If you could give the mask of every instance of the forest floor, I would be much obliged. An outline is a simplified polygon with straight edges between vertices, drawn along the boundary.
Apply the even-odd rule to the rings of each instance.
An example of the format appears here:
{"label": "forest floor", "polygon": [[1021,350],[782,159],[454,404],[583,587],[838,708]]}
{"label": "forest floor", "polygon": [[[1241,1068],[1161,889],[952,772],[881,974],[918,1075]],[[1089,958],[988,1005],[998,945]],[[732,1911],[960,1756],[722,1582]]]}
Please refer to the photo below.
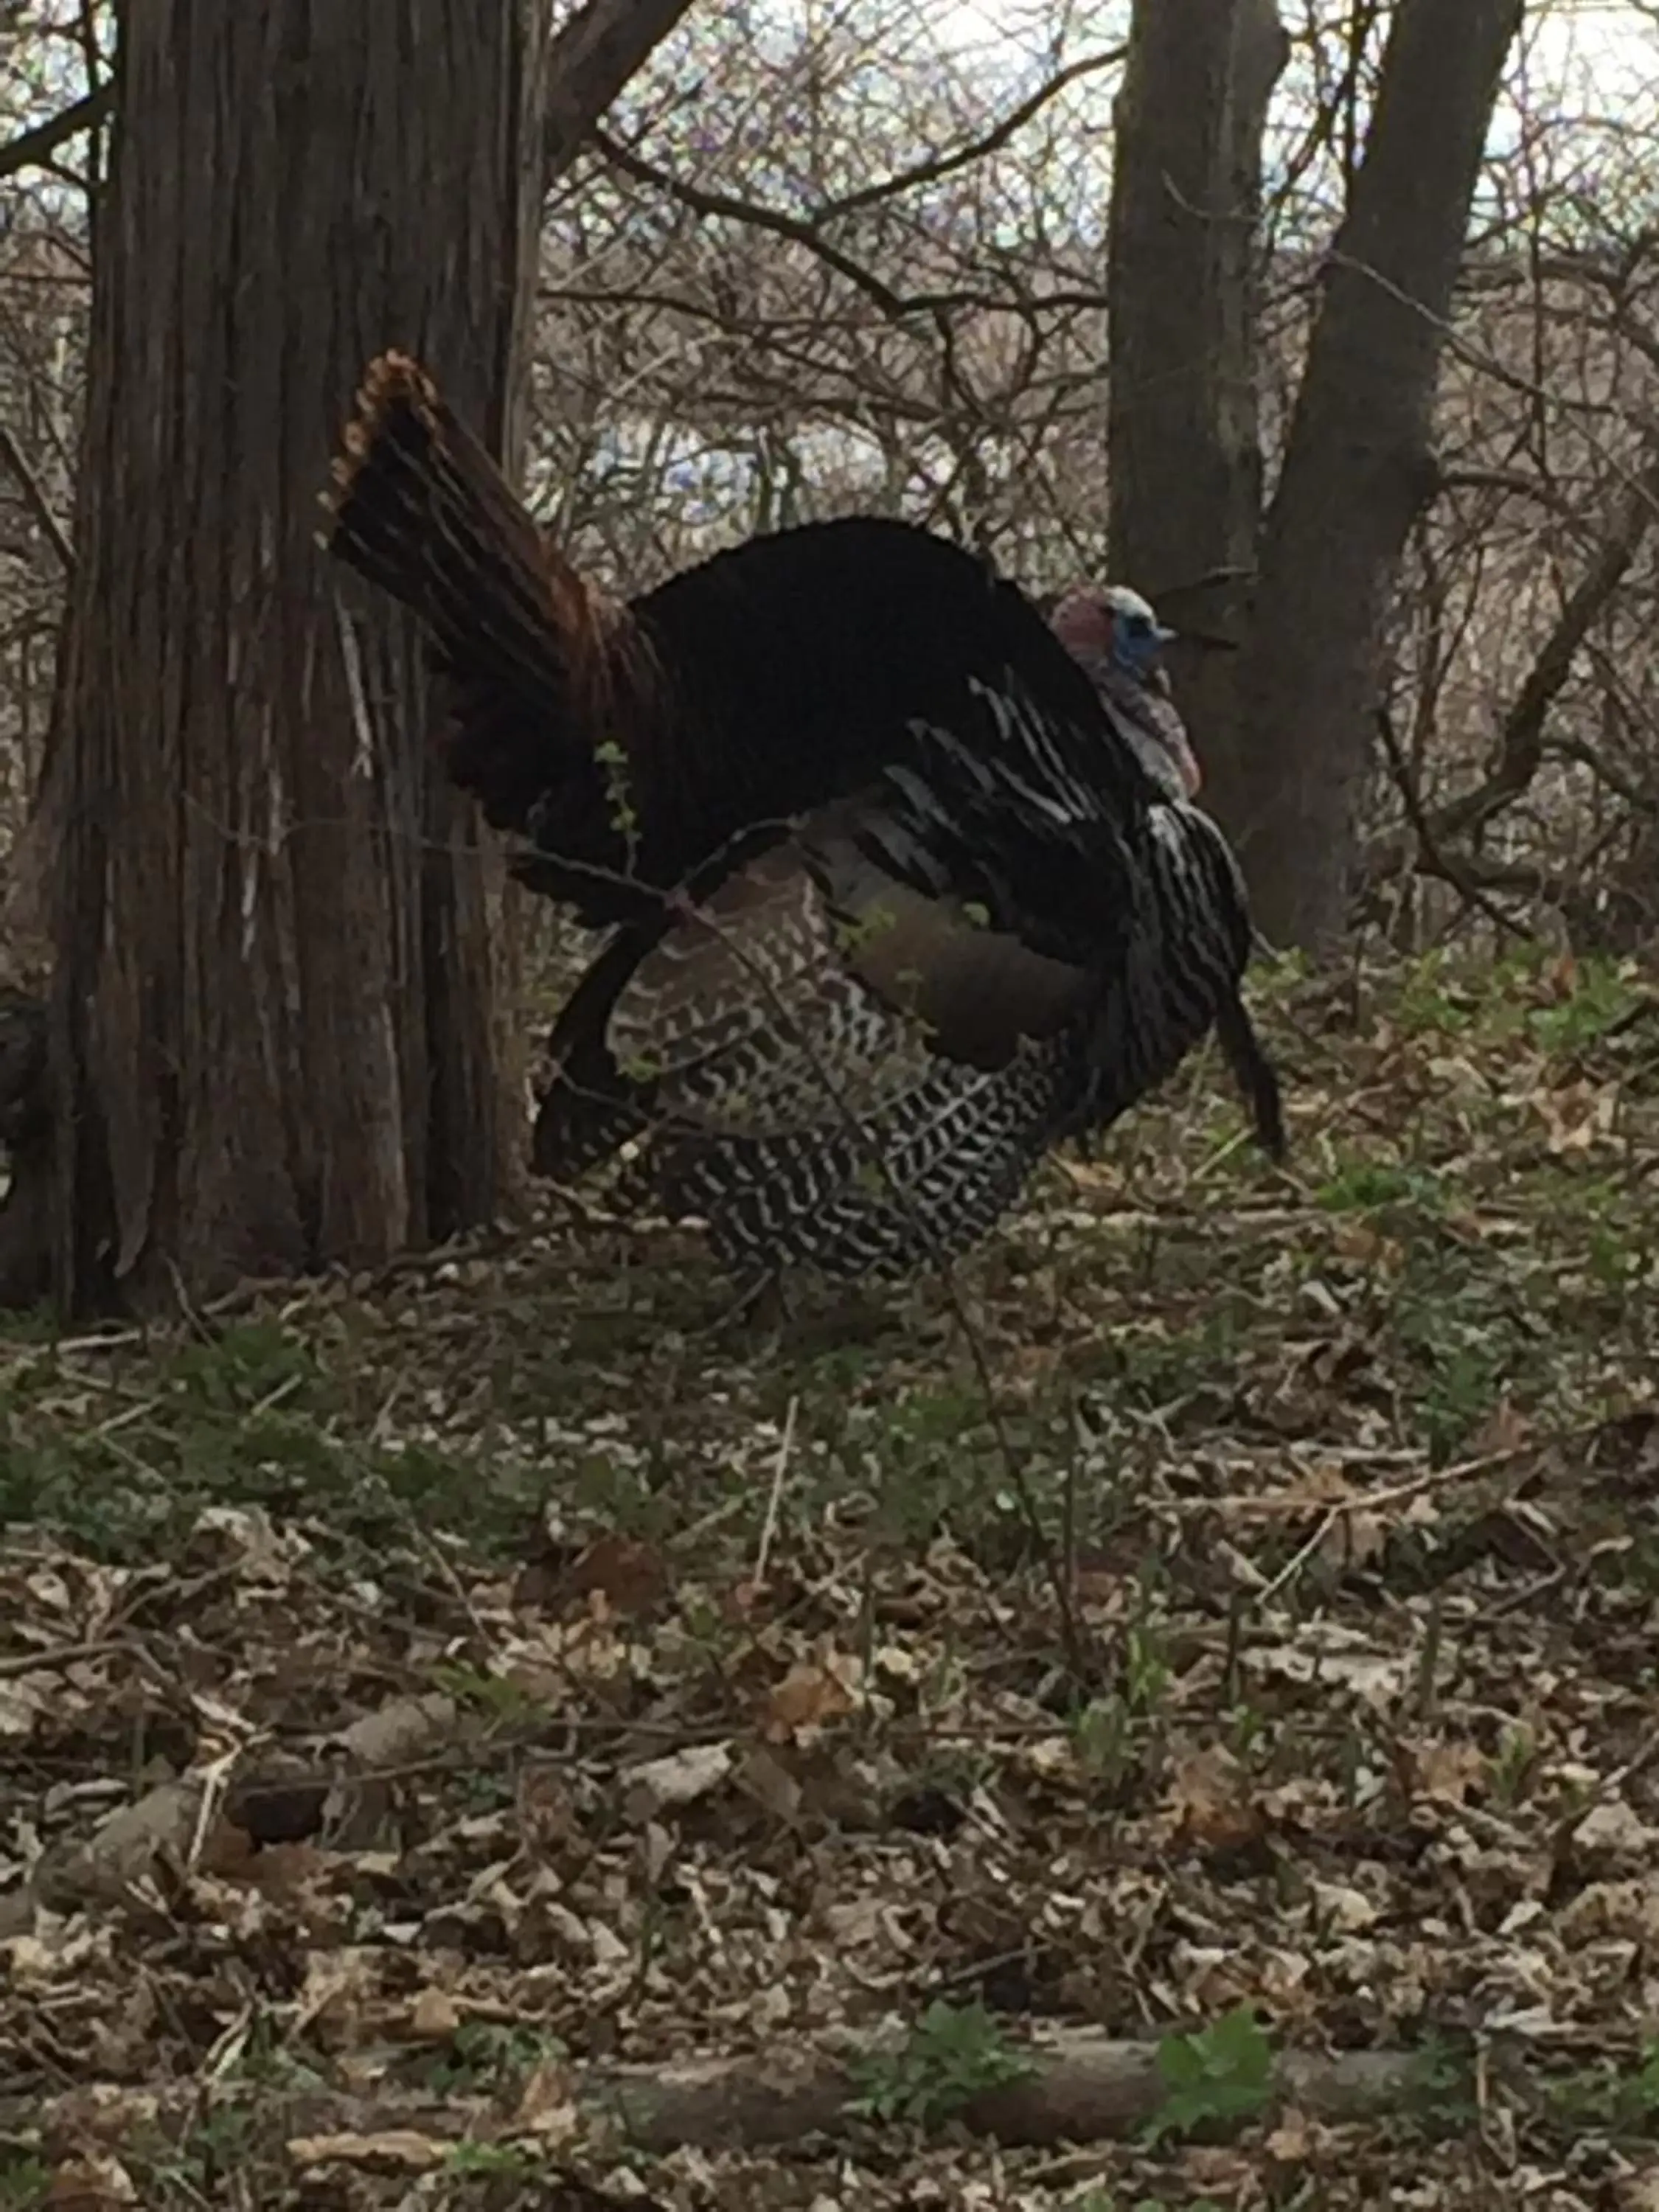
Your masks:
{"label": "forest floor", "polygon": [[166,1332],[64,1335],[13,1322],[0,1358],[0,2207],[1659,2207],[1659,1000],[1638,975],[1537,959],[1476,978],[1449,965],[1271,988],[1267,1020],[1291,1085],[1294,1160],[1281,1174],[1253,1156],[1208,1064],[1114,1134],[1093,1164],[1054,1164],[1021,1217],[945,1285],[850,1304],[817,1296],[769,1334],[736,1321],[693,1236],[554,1224],[359,1281],[255,1291]]}

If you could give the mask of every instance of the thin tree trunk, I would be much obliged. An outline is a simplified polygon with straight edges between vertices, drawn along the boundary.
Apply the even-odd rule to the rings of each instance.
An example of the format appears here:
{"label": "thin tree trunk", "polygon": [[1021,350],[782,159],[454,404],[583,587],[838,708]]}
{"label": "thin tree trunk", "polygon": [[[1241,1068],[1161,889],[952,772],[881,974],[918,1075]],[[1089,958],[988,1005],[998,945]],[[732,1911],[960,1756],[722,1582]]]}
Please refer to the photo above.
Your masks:
{"label": "thin tree trunk", "polygon": [[502,441],[535,231],[544,93],[540,0],[276,1],[228,9],[198,0],[127,0],[112,171],[101,206],[77,550],[57,717],[64,798],[52,1052],[58,1115],[57,1289],[69,1304],[212,1291],[239,1273],[374,1261],[489,1214],[502,1187],[506,1128],[493,1067],[490,899],[473,826],[430,767],[433,711],[412,627],[384,607],[345,603],[313,544],[317,495],[361,364],[390,342],[434,361],[456,400]]}
{"label": "thin tree trunk", "polygon": [[[1273,0],[1137,0],[1116,118],[1110,227],[1109,573],[1149,594],[1174,626],[1233,640],[1243,634],[1256,557],[1262,474],[1257,392],[1257,301],[1262,143],[1269,100],[1289,51]],[[1235,737],[1235,655],[1185,653],[1176,647],[1172,664],[1180,698],[1208,764]]]}
{"label": "thin tree trunk", "polygon": [[1354,805],[1374,727],[1380,641],[1408,530],[1435,482],[1431,437],[1438,366],[1481,153],[1504,60],[1522,16],[1521,0],[1398,0],[1384,53],[1379,94],[1346,217],[1332,252],[1281,474],[1263,532],[1255,613],[1237,675],[1242,744],[1220,752],[1212,788],[1217,810],[1239,843],[1262,931],[1272,939],[1321,950],[1342,930],[1355,852]]}

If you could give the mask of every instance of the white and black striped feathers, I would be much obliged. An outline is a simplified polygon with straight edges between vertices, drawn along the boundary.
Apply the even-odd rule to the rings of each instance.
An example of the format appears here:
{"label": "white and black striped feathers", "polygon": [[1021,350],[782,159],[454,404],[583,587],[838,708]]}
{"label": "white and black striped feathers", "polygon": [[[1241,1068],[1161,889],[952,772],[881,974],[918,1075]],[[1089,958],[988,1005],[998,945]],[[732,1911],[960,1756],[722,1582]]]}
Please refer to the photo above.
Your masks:
{"label": "white and black striped feathers", "polygon": [[[1281,1145],[1277,1087],[1237,997],[1251,939],[1241,881],[1219,830],[1183,797],[1196,772],[1167,741],[1167,703],[1136,613],[1101,667],[1063,645],[1018,591],[948,542],[891,520],[842,520],[750,541],[621,606],[600,600],[541,537],[416,365],[392,355],[373,365],[337,471],[329,547],[422,617],[455,692],[449,771],[496,824],[530,839],[520,877],[614,933],[560,1017],[534,1144],[538,1167],[569,1180],[640,1138],[631,1186],[653,1205],[708,1218],[716,1250],[734,1266],[803,1261],[844,1273],[895,1273],[960,1249],[990,1227],[1051,1145],[1102,1127],[1158,1084],[1214,1026],[1270,1148]],[[1087,594],[1068,603],[1085,646]]]}

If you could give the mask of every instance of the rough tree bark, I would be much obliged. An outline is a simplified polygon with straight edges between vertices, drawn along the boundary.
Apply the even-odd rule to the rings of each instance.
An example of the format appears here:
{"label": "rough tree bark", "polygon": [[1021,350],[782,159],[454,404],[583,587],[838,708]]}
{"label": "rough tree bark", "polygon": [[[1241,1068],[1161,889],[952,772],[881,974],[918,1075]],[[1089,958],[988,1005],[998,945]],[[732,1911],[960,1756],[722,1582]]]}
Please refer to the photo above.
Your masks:
{"label": "rough tree bark", "polygon": [[[126,0],[112,169],[94,228],[95,291],[76,555],[41,825],[53,862],[52,1288],[74,1307],[210,1292],[240,1273],[363,1262],[486,1218],[496,1208],[516,1123],[496,1077],[492,875],[472,821],[432,769],[433,704],[411,625],[337,582],[313,545],[317,495],[362,364],[390,343],[434,362],[455,399],[512,459],[514,392],[546,176],[682,12],[687,0],[594,0],[549,48],[544,0],[282,0],[227,11],[191,0]],[[550,63],[563,58],[567,81],[550,96]]]}
{"label": "rough tree bark", "polygon": [[[1146,591],[1176,627],[1228,640],[1243,635],[1257,553],[1263,484],[1258,399],[1257,319],[1262,143],[1269,101],[1290,47],[1273,0],[1145,0],[1134,11],[1116,124],[1109,235],[1109,572]],[[1234,656],[1176,649],[1172,661],[1184,708],[1210,753],[1234,726]]]}
{"label": "rough tree bark", "polygon": [[1522,0],[1399,0],[1388,39],[1366,149],[1331,258],[1279,483],[1263,531],[1256,609],[1238,672],[1242,740],[1217,791],[1257,894],[1259,923],[1271,939],[1322,949],[1342,930],[1356,847],[1355,799],[1373,735],[1380,639],[1410,526],[1436,482],[1431,432],[1438,368],[1482,149],[1505,58],[1521,21]]}
{"label": "rough tree bark", "polygon": [[333,1259],[366,1262],[489,1213],[497,1201],[505,1131],[495,1096],[487,883],[469,821],[427,767],[431,715],[418,647],[407,623],[339,599],[313,544],[319,484],[361,363],[394,340],[439,359],[501,442],[532,216],[522,185],[541,83],[527,8],[441,0],[277,0],[260,9],[205,9],[198,0],[131,0],[124,13],[112,171],[100,209],[77,546],[53,746],[66,783],[52,1037],[59,1116],[56,1287],[66,1303],[155,1296]]}
{"label": "rough tree bark", "polygon": [[[1483,143],[1522,0],[1396,0],[1364,159],[1331,256],[1276,492],[1253,538],[1255,577],[1235,665],[1212,665],[1182,683],[1209,772],[1209,799],[1238,842],[1263,930],[1273,940],[1321,949],[1341,930],[1355,847],[1352,800],[1372,737],[1379,639],[1409,526],[1434,483],[1431,430],[1438,362]],[[1134,326],[1152,367],[1184,381],[1188,402],[1123,399],[1113,448],[1114,498],[1130,505],[1113,538],[1121,570],[1153,592],[1240,563],[1247,465],[1237,455],[1237,319],[1199,286],[1249,299],[1221,236],[1206,252],[1188,227],[1180,233],[1183,264],[1159,269],[1147,251],[1115,276],[1116,343]],[[1243,228],[1252,157],[1219,195],[1204,187],[1237,152],[1259,111],[1238,33],[1252,14],[1240,0],[1137,0],[1136,27],[1148,89],[1127,106],[1118,191],[1126,245],[1131,210],[1164,198],[1193,204],[1218,232]],[[1182,298],[1146,301],[1158,285]],[[1177,15],[1188,43],[1176,50]]]}

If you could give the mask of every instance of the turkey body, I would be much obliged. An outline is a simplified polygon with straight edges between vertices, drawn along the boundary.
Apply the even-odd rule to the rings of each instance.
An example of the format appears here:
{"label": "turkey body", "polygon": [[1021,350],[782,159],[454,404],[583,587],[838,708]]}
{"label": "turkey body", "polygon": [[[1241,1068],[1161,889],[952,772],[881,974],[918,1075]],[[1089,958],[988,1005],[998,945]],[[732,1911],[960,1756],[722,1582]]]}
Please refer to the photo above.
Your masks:
{"label": "turkey body", "polygon": [[418,614],[453,692],[447,769],[495,826],[527,841],[514,872],[611,936],[558,1018],[533,1144],[538,1170],[570,1182],[641,1139],[627,1182],[635,1198],[707,1219],[716,1254],[740,1272],[801,1261],[839,1273],[894,1274],[964,1249],[994,1224],[1052,1146],[1100,1130],[1164,1079],[1213,1027],[1270,1150],[1282,1146],[1278,1089],[1237,994],[1252,937],[1240,877],[1225,843],[1124,704],[1091,680],[1020,592],[963,550],[899,521],[854,518],[753,539],[623,604],[605,600],[544,538],[416,363],[391,354],[371,365],[330,495],[329,549]]}

